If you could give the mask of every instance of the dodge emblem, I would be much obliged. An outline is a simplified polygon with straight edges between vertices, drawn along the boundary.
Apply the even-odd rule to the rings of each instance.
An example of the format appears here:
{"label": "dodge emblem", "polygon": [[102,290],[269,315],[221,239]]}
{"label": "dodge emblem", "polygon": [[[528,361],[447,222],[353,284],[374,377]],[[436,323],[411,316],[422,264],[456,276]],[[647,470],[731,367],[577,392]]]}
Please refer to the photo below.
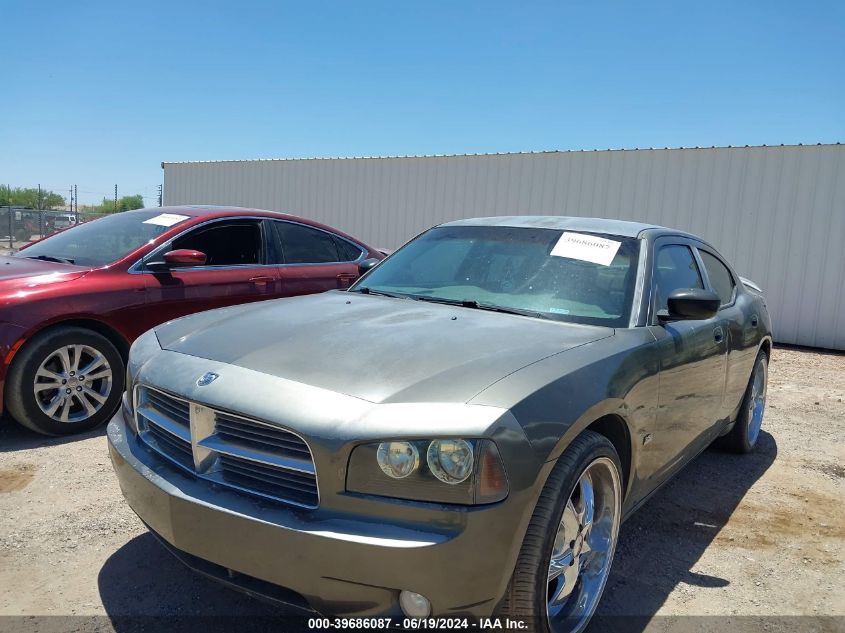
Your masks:
{"label": "dodge emblem", "polygon": [[215,380],[220,376],[213,372],[207,372],[202,376],[198,379],[196,384],[199,386],[205,386],[209,384]]}

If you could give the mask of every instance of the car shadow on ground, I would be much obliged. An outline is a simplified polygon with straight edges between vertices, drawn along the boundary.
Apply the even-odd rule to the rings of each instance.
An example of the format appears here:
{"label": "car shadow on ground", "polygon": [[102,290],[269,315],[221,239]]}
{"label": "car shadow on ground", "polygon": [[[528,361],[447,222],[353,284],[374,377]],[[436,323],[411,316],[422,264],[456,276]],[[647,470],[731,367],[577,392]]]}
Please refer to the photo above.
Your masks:
{"label": "car shadow on ground", "polygon": [[752,485],[769,469],[777,455],[777,443],[772,435],[762,430],[754,453],[738,455],[711,448],[704,452],[624,523],[621,529],[618,548],[604,595],[588,633],[607,631],[636,633],[649,627],[651,619],[678,585],[684,584],[694,588],[704,589],[730,586],[730,579],[693,571],[698,561],[728,521]]}
{"label": "car shadow on ground", "polygon": [[0,453],[5,453],[51,446],[90,438],[105,435],[107,426],[104,424],[92,430],[81,433],[65,436],[47,436],[36,433],[18,424],[4,414],[0,419]]}
{"label": "car shadow on ground", "polygon": [[[693,572],[696,563],[728,520],[749,489],[765,473],[777,456],[777,446],[771,434],[762,431],[756,452],[743,456],[708,449],[658,493],[622,526],[619,546],[611,575],[596,617],[588,629],[589,633],[614,630],[635,633],[643,630],[679,583],[703,588],[727,586],[730,580]],[[295,614],[280,607],[259,601],[222,586],[191,571],[162,547],[152,535],[145,534],[133,539],[113,554],[102,567],[98,579],[101,600],[115,630],[124,633],[143,629],[154,621],[184,630],[218,629],[233,616],[243,627],[252,628],[250,624]]]}

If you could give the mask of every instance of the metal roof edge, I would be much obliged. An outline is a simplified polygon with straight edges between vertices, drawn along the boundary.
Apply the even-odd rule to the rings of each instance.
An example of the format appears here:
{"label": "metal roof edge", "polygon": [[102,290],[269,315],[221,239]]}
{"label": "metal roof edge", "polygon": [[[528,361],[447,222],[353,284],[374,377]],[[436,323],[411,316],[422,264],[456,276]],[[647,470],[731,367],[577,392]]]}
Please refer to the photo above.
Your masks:
{"label": "metal roof edge", "polygon": [[771,145],[764,144],[760,145],[696,146],[625,148],[587,149],[545,150],[510,152],[500,152],[453,154],[390,155],[384,156],[328,156],[306,157],[269,158],[180,161],[161,161],[162,170],[166,165],[232,163],[285,162],[309,161],[350,160],[377,160],[418,158],[451,158],[509,156],[553,154],[608,152],[665,151],[727,149],[745,149],[813,147],[832,147],[841,146],[842,142],[807,144],[803,143]]}

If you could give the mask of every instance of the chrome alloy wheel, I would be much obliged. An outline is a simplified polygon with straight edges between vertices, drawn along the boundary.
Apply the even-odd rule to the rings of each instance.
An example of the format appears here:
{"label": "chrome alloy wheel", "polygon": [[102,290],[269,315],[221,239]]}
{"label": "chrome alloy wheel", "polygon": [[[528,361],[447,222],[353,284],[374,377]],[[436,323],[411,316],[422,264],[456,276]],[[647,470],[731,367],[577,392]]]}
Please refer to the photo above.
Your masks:
{"label": "chrome alloy wheel", "polygon": [[549,565],[547,592],[547,613],[551,630],[581,631],[597,607],[609,573],[618,536],[621,514],[621,483],[617,468],[609,458],[601,457],[591,462],[582,473],[567,502],[556,534]]}
{"label": "chrome alloy wheel", "polygon": [[43,413],[55,421],[63,423],[75,423],[87,420],[101,409],[110,395],[113,383],[112,369],[103,353],[88,345],[66,345],[49,354],[36,371],[33,387],[37,404]]}
{"label": "chrome alloy wheel", "polygon": [[749,445],[753,447],[759,437],[765,408],[767,385],[767,364],[766,359],[762,354],[755,368],[754,375],[749,398],[747,418],[748,422],[748,427],[747,436]]}

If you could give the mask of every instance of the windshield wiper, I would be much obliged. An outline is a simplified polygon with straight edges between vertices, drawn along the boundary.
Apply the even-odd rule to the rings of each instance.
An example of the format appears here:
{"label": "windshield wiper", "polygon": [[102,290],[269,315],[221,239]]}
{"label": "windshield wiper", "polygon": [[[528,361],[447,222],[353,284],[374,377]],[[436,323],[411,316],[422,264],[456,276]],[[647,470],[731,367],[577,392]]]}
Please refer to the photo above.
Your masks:
{"label": "windshield wiper", "polygon": [[413,299],[418,300],[452,305],[481,310],[545,319],[549,319],[548,316],[540,312],[524,309],[500,306],[495,304],[481,303],[475,300],[469,299],[460,300],[443,298],[424,295],[408,295]]}
{"label": "windshield wiper", "polygon": [[351,292],[357,292],[362,294],[373,295],[385,296],[395,298],[408,298],[409,296],[404,294],[398,293],[392,293],[384,291],[379,290],[375,290],[368,287],[360,287],[353,290],[348,291]]}
{"label": "windshield wiper", "polygon": [[45,255],[39,255],[35,256],[24,256],[25,258],[60,263],[74,264],[75,260],[68,258],[64,258],[55,256]]}

